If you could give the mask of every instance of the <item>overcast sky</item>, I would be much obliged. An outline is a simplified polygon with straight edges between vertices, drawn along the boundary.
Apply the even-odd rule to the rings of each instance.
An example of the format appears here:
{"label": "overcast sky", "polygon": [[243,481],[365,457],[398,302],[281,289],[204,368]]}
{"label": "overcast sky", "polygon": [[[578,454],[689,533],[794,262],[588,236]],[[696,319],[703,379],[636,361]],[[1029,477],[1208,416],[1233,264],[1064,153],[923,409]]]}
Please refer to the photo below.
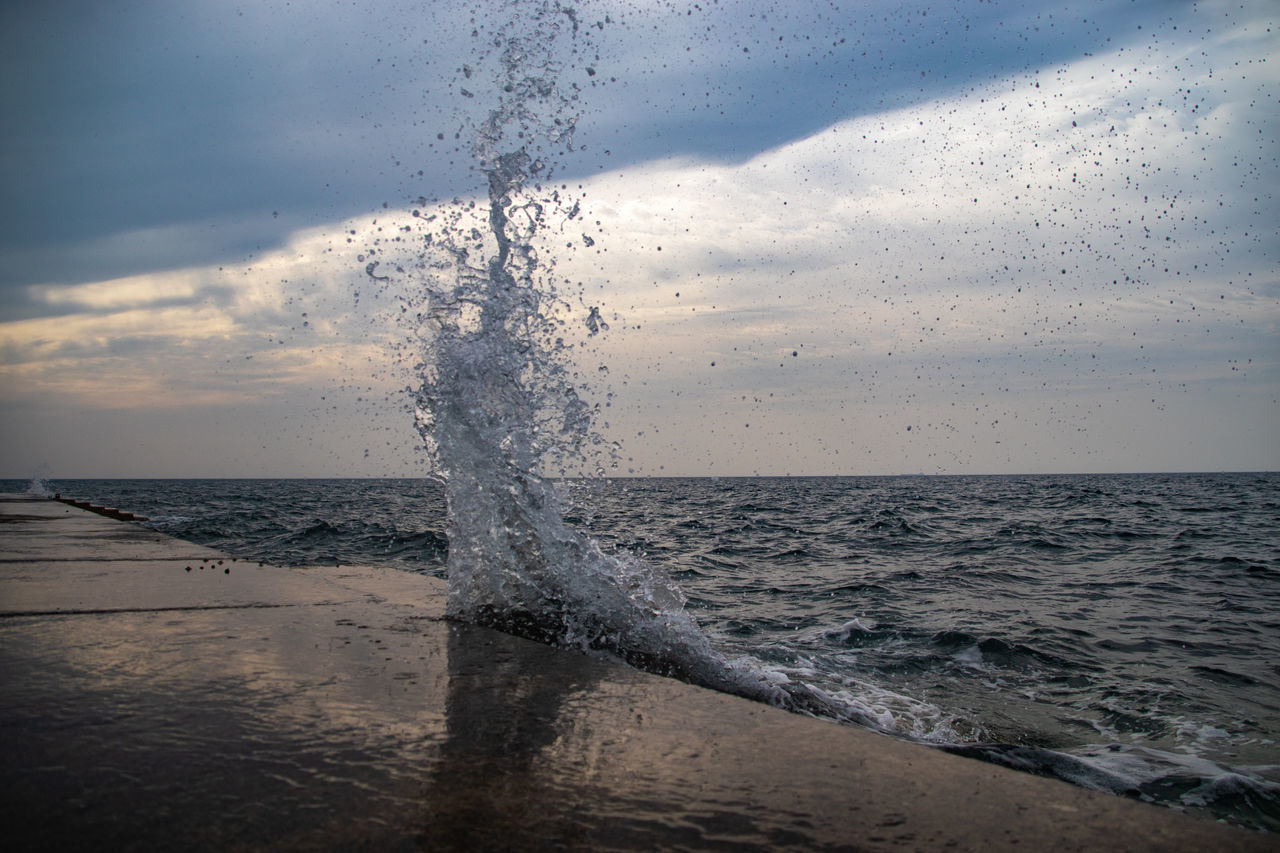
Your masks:
{"label": "overcast sky", "polygon": [[[599,427],[622,446],[620,473],[679,475],[965,473],[1280,469],[1280,203],[1277,7],[1271,2],[904,3],[900,2],[582,2],[578,51],[561,72],[561,86],[580,89],[577,149],[561,163],[560,178],[578,189],[594,246],[569,233],[556,272],[582,285],[611,325],[582,355],[582,368],[613,390]],[[483,44],[512,14],[501,2],[17,2],[0,8],[0,189],[0,476],[415,476],[425,473],[407,397],[418,348],[398,309],[412,304],[411,282],[368,279],[360,252],[407,217],[415,198],[477,197],[486,187],[467,156],[466,127],[488,108],[482,85],[466,98],[463,66],[484,68]]]}

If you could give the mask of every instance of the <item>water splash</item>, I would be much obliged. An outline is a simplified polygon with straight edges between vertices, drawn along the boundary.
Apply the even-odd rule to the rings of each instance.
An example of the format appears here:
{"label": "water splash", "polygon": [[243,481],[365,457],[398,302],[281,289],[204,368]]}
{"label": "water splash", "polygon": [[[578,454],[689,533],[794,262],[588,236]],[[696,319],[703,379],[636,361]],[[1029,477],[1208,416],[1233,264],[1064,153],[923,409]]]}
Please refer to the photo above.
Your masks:
{"label": "water splash", "polygon": [[37,465],[26,488],[26,494],[37,497],[52,497],[55,493],[50,484],[52,477],[52,468],[48,463],[42,462]]}
{"label": "water splash", "polygon": [[[484,119],[472,125],[474,160],[487,182],[487,204],[457,200],[432,216],[424,240],[430,248],[420,265],[425,303],[420,332],[426,345],[421,385],[416,394],[416,417],[433,469],[444,482],[448,508],[448,615],[562,646],[606,651],[644,669],[795,710],[888,730],[898,728],[882,705],[836,698],[749,658],[730,659],[716,651],[685,608],[684,595],[658,568],[630,555],[604,552],[597,542],[565,523],[560,494],[544,472],[587,463],[587,452],[602,444],[573,364],[575,342],[608,330],[597,306],[570,305],[571,286],[557,278],[544,237],[564,230],[580,212],[580,202],[550,180],[561,157],[573,149],[578,89],[561,85],[587,48],[574,8],[555,2],[512,5],[513,21],[489,40],[486,56],[462,69],[460,92],[470,99],[487,90],[497,101]],[[482,73],[485,62],[496,62],[494,77],[486,84]]]}
{"label": "water splash", "polygon": [[37,497],[52,497],[54,494],[45,476],[35,476],[29,481],[25,494]]}

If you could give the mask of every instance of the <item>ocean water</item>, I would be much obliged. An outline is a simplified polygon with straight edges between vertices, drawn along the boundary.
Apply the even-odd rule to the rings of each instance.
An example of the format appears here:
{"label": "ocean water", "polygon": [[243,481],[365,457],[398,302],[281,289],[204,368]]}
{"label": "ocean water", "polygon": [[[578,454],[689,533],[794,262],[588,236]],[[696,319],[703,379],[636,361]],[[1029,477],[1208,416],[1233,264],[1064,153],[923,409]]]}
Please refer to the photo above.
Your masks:
{"label": "ocean water", "polygon": [[[564,521],[593,541],[610,560],[642,562],[682,590],[687,613],[728,666],[752,666],[828,700],[834,718],[1035,772],[1273,832],[1280,827],[1280,474],[1228,474],[563,480],[552,484]],[[140,513],[154,529],[279,565],[375,563],[444,577],[449,561],[449,518],[440,482],[419,480],[51,480],[43,488]],[[9,482],[5,491],[25,491],[27,483]],[[797,708],[822,715],[824,705]]]}

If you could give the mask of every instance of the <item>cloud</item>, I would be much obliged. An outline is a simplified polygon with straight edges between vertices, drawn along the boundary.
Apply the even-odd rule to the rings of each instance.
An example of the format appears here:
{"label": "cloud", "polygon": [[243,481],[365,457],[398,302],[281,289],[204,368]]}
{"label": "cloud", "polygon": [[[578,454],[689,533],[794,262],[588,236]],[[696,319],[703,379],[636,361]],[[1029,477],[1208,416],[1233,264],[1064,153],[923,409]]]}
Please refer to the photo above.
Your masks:
{"label": "cloud", "polygon": [[406,197],[408,180],[442,192],[469,178],[464,169],[448,169],[449,152],[434,148],[435,131],[456,126],[447,103],[447,80],[469,40],[452,30],[466,26],[458,4],[438,3],[411,15],[412,5],[387,4],[369,9],[336,2],[295,5],[270,1],[234,9],[221,2],[163,4],[125,1],[106,9],[59,2],[5,5],[0,24],[6,35],[0,62],[11,85],[0,95],[0,105],[8,119],[0,141],[0,184],[5,188],[1,248],[14,259],[0,273],[2,285],[80,282],[244,258],[245,253],[279,247],[298,228],[339,220]]}
{"label": "cloud", "polygon": [[7,438],[0,466],[22,474],[43,460],[59,476],[361,476],[423,474],[416,437],[403,393],[417,350],[398,321],[400,294],[367,277],[356,257],[374,226],[363,220],[295,232],[282,248],[240,264],[157,272],[110,281],[31,288],[31,301],[52,307],[52,313],[0,322],[0,426]]}
{"label": "cloud", "polygon": [[[849,441],[853,421],[869,447],[879,448],[870,470],[1070,470],[1110,464],[1122,469],[1167,463],[1178,454],[1156,441],[1109,441],[1104,437],[1124,415],[1153,426],[1209,382],[1244,397],[1236,410],[1245,423],[1274,422],[1277,304],[1266,298],[1276,246],[1273,203],[1238,191],[1258,178],[1274,183],[1277,162],[1241,126],[1271,138],[1273,114],[1254,105],[1257,78],[1216,79],[1224,46],[1263,56],[1261,31],[1248,43],[1229,31],[1209,44],[1167,47],[1136,65],[1126,50],[998,82],[970,93],[845,122],[737,165],[674,159],[605,176],[587,186],[590,215],[603,221],[602,255],[578,250],[573,277],[602,282],[597,294],[618,313],[621,340],[604,344],[622,402],[633,457],[688,471],[732,446],[735,458],[759,460],[738,473],[813,470],[831,449]],[[1186,443],[1206,418],[1203,414],[1149,433]],[[802,421],[810,443],[787,440]],[[654,444],[655,433],[681,437],[674,444]],[[1247,379],[1239,368],[1243,353],[1253,360]],[[880,419],[916,425],[895,431]]]}
{"label": "cloud", "polygon": [[[0,244],[10,261],[0,271],[0,286],[77,283],[237,259],[281,246],[295,230],[347,218],[420,195],[446,197],[470,189],[468,140],[458,134],[480,121],[490,102],[460,97],[461,70],[520,7],[485,3],[259,3],[233,8],[219,1],[161,4],[133,0],[93,9],[65,2],[7,5],[0,13],[0,31],[6,32],[0,67],[13,85],[0,92],[0,107],[9,120],[0,139],[0,180],[5,198]],[[575,54],[564,53],[563,84],[581,89],[583,150],[565,159],[562,175],[580,178],[678,154],[718,162],[739,162],[848,118],[919,102],[1093,51],[1164,27],[1184,7],[1148,1],[1108,10],[1105,25],[1088,2],[1030,14],[1019,5],[827,3],[795,9],[755,3],[584,3]],[[483,66],[470,86],[493,69]]]}
{"label": "cloud", "polygon": [[[1088,470],[1274,466],[1279,328],[1275,199],[1257,189],[1278,183],[1270,35],[1244,11],[1140,5],[1103,28],[1085,5],[1046,18],[929,16],[893,11],[818,43],[814,21],[750,6],[685,15],[693,6],[633,5],[598,34],[597,88],[583,81],[585,151],[560,176],[583,196],[584,215],[547,235],[546,255],[586,306],[601,306],[612,331],[578,345],[581,377],[608,375],[615,397],[600,396],[606,433],[626,445],[626,472],[723,473]],[[42,442],[37,412],[94,412],[98,429],[128,429],[108,411],[183,427],[166,460],[175,467],[199,440],[227,449],[227,429],[246,437],[245,474],[291,459],[310,473],[363,470],[343,453],[378,445],[382,472],[418,471],[403,389],[415,383],[416,250],[401,228],[419,225],[395,198],[455,185],[481,190],[453,133],[467,118],[445,104],[471,35],[419,50],[423,33],[455,32],[471,12],[439,31],[422,17],[389,31],[380,15],[301,21],[282,44],[267,36],[281,10],[263,5],[229,26],[221,7],[195,13],[165,50],[214,56],[166,83],[123,68],[104,74],[86,96],[83,131],[110,130],[96,162],[95,204],[86,205],[46,170],[27,188],[33,241],[13,246],[0,335],[0,390],[13,431]],[[203,121],[216,152],[194,143],[175,159],[161,148],[195,140],[179,92],[236,78],[234,97],[211,101]],[[278,110],[262,82],[283,76],[299,110]],[[146,81],[125,123],[103,123],[129,99],[112,86]],[[978,52],[970,71],[929,76],[958,51]],[[320,81],[327,50],[350,79]],[[5,139],[28,150],[47,137],[35,129]],[[1014,41],[1027,46],[1012,61],[992,58]],[[173,137],[155,119],[166,110],[176,114]],[[138,68],[164,69],[153,47]],[[918,38],[951,39],[936,53]],[[136,143],[143,155],[108,162]],[[225,28],[201,36],[206,15]],[[389,281],[364,274],[372,259]],[[60,92],[84,67],[57,78]],[[137,171],[151,157],[155,181]]]}
{"label": "cloud", "polygon": [[84,309],[94,311],[164,307],[225,299],[231,292],[226,286],[211,285],[202,280],[201,271],[191,270],[180,270],[160,278],[155,276],[139,276],[126,279],[68,286],[34,285],[27,289],[28,300],[32,303],[56,310]]}
{"label": "cloud", "polygon": [[54,394],[87,406],[149,408],[208,402],[252,401],[300,386],[318,390],[356,381],[384,385],[390,378],[375,383],[367,364],[387,362],[388,335],[401,336],[370,289],[363,307],[356,294],[367,282],[355,259],[359,244],[349,242],[354,223],[337,223],[331,228],[300,231],[283,248],[245,265],[191,268],[74,285],[36,285],[27,289],[30,303],[47,308],[41,315],[0,324],[0,373],[8,396]]}

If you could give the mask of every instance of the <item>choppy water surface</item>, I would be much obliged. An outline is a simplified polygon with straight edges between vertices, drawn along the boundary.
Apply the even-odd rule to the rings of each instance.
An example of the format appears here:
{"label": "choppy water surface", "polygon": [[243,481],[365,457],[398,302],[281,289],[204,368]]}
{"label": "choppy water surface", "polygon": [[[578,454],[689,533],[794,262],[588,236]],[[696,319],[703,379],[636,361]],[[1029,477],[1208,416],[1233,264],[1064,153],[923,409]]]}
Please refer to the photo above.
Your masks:
{"label": "choppy water surface", "polygon": [[1198,807],[1276,828],[1277,806],[1280,658],[1280,477],[1227,474],[1223,476],[999,477],[640,482],[631,485],[591,522],[601,531],[625,530],[624,518],[640,518],[639,533],[624,543],[670,565],[703,624],[724,642],[826,687],[878,700],[902,729],[954,744],[1000,744],[965,751],[1095,786]]}
{"label": "choppy water surface", "polygon": [[[1280,830],[1280,477],[1274,474],[718,479],[649,479],[563,482],[569,523],[591,535],[604,553],[626,553],[670,574],[688,598],[686,608],[727,661],[747,654],[765,669],[866,712],[878,727],[1033,770],[1183,808],[1205,810],[1241,825]],[[305,481],[56,481],[48,488],[143,513],[155,528],[239,554],[282,564],[375,563],[443,575],[448,556],[443,490],[431,480]]]}

